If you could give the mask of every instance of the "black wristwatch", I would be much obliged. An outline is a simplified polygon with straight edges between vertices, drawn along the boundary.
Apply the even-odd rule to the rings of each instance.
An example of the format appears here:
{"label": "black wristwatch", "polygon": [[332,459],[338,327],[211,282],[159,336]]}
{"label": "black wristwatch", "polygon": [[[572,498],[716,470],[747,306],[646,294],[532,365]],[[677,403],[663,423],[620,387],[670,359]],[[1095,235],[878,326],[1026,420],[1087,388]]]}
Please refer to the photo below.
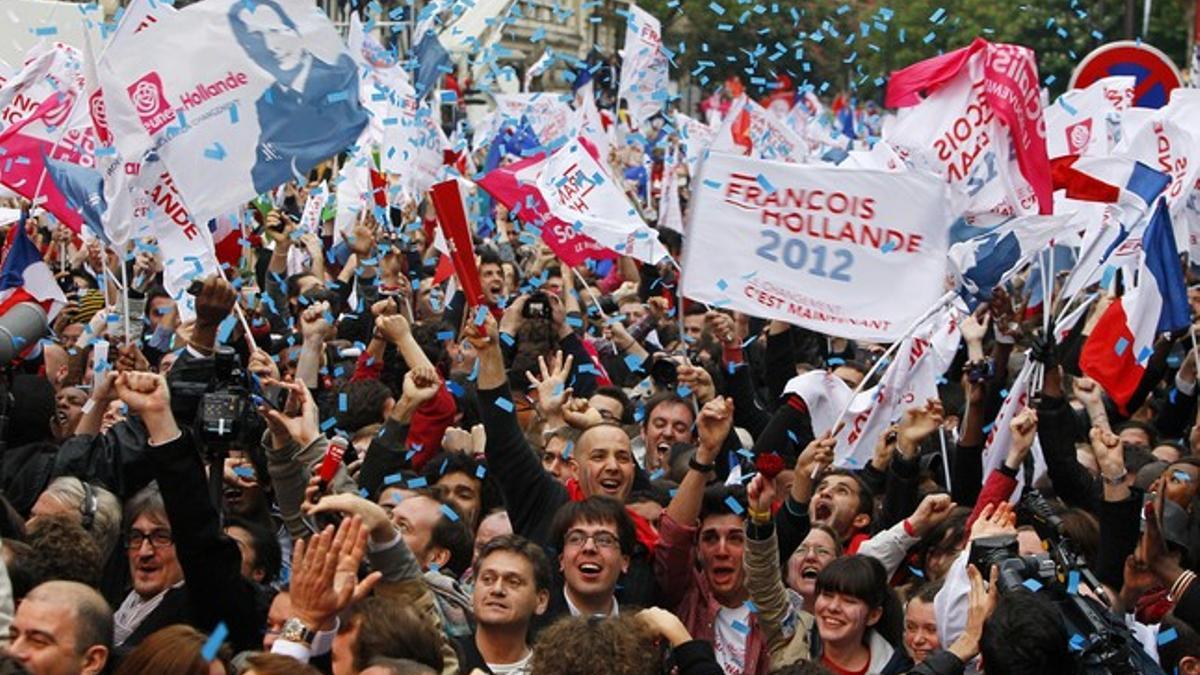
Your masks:
{"label": "black wristwatch", "polygon": [[716,468],[716,463],[704,464],[696,460],[695,455],[694,454],[689,460],[688,465],[690,469],[703,473],[707,473],[714,472]]}

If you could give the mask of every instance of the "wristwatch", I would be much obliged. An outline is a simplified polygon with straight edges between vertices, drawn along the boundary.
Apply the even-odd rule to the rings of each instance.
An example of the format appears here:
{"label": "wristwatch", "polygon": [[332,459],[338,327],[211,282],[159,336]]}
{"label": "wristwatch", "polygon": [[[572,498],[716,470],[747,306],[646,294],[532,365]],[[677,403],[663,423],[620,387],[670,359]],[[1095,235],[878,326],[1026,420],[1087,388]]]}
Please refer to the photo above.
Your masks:
{"label": "wristwatch", "polygon": [[1116,476],[1107,476],[1101,470],[1100,476],[1105,484],[1112,486],[1119,486],[1123,484],[1128,474],[1128,472],[1120,474]]}
{"label": "wristwatch", "polygon": [[316,631],[310,630],[299,618],[291,617],[284,623],[278,639],[299,643],[307,645],[311,645],[316,635]]}

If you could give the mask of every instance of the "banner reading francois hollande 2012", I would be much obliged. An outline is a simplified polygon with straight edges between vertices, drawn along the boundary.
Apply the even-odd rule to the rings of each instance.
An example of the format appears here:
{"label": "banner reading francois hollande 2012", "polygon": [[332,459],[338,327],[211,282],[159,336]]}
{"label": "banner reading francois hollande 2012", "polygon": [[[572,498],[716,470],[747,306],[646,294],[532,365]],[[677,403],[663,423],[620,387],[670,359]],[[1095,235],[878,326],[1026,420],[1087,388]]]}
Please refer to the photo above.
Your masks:
{"label": "banner reading francois hollande 2012", "polygon": [[778,319],[828,334],[854,339],[894,341],[945,292],[950,197],[945,183],[930,174],[840,169],[828,166],[788,164],[712,152],[705,162],[696,189],[684,254],[683,290],[686,297],[765,318]]}

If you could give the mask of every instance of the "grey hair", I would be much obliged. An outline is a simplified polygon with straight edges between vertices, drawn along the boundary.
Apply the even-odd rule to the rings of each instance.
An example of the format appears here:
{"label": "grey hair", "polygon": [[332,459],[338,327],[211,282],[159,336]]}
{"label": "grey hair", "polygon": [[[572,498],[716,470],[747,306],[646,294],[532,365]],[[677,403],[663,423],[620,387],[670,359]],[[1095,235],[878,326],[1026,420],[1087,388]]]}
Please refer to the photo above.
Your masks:
{"label": "grey hair", "polygon": [[156,482],[152,482],[140,490],[127,500],[125,508],[125,526],[127,530],[141,515],[146,515],[169,526],[169,521],[163,499]]}
{"label": "grey hair", "polygon": [[[92,524],[88,531],[100,550],[103,559],[107,560],[114,549],[121,535],[122,511],[120,502],[112,492],[94,483],[89,483],[95,496],[96,506]],[[81,480],[73,476],[60,476],[52,481],[43,492],[65,506],[82,514],[85,497],[85,489]]]}

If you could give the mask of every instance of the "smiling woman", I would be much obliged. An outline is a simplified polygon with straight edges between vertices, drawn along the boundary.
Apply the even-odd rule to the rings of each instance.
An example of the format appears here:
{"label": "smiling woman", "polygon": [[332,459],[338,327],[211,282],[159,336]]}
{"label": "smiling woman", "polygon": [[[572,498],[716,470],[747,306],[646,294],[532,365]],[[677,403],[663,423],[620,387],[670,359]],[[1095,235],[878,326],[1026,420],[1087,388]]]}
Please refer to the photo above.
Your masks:
{"label": "smiling woman", "polygon": [[886,572],[881,563],[868,556],[854,555],[833,560],[817,576],[814,612],[819,635],[822,663],[836,673],[865,671],[882,675],[904,672],[910,663],[905,651],[894,646],[901,644],[900,612],[899,601],[888,585]]}

